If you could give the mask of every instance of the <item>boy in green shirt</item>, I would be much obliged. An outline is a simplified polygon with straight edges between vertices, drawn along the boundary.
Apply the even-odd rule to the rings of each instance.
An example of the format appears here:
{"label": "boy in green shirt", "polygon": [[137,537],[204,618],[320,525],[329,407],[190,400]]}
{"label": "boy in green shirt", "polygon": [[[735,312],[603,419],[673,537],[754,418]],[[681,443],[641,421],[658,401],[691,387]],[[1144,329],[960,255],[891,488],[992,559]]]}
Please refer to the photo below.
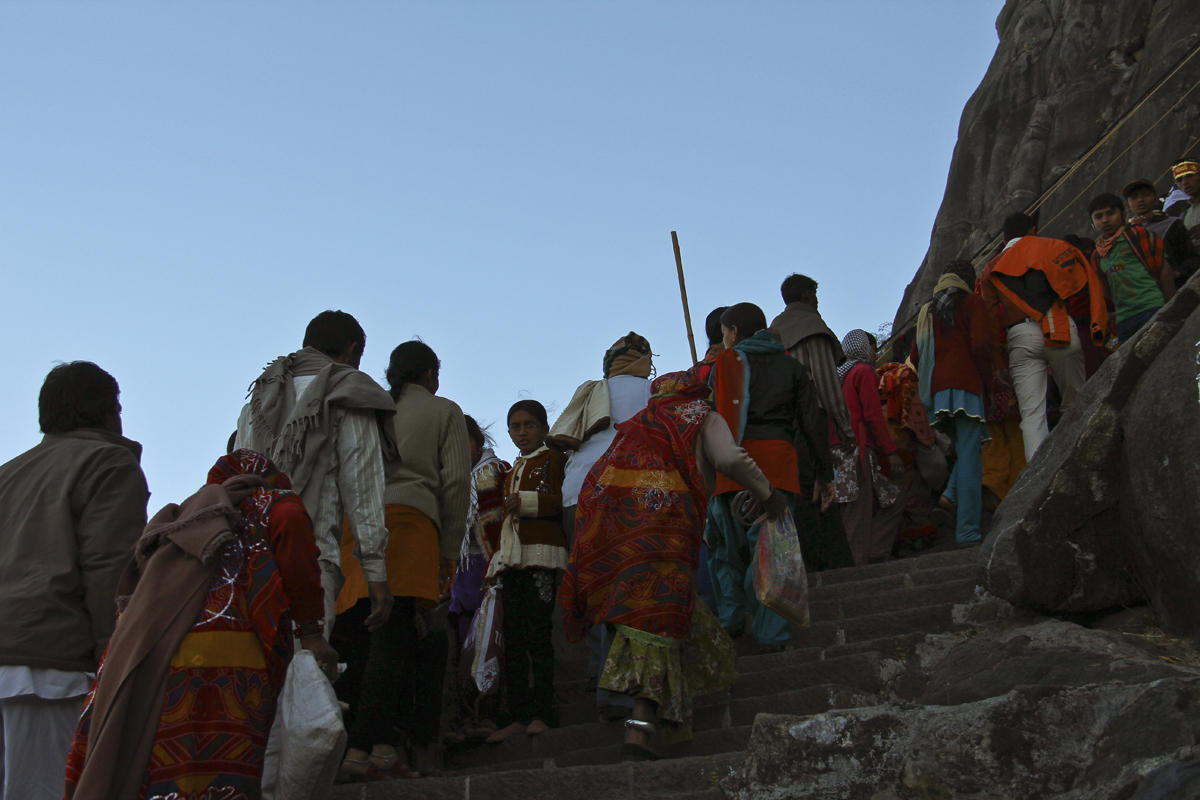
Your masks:
{"label": "boy in green shirt", "polygon": [[1173,271],[1163,263],[1163,242],[1146,228],[1126,223],[1123,200],[1109,192],[1094,198],[1089,205],[1088,211],[1098,235],[1092,263],[1106,283],[1107,293],[1115,309],[1117,336],[1122,344],[1134,335],[1174,293]]}

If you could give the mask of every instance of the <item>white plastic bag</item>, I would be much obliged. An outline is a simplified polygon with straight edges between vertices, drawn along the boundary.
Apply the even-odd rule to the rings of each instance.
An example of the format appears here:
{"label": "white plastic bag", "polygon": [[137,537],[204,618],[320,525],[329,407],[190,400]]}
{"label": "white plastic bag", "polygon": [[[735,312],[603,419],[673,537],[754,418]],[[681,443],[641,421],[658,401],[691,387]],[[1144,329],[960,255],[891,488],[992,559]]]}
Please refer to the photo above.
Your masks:
{"label": "white plastic bag", "polygon": [[498,690],[503,647],[503,604],[497,586],[488,587],[474,616],[463,649],[464,659],[469,659],[469,675],[482,695]]}
{"label": "white plastic bag", "polygon": [[318,666],[312,652],[300,649],[295,654],[287,670],[267,748],[263,777],[263,800],[316,800],[327,797],[330,792],[345,749],[346,735],[341,712],[333,687]]}

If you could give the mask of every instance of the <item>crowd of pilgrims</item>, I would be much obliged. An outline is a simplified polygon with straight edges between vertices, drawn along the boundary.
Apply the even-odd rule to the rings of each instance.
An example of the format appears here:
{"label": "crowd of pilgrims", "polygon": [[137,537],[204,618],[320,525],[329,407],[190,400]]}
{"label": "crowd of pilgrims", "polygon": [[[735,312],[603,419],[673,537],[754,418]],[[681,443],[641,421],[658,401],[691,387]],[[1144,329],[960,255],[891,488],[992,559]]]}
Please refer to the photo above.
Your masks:
{"label": "crowd of pilgrims", "polygon": [[[977,545],[985,510],[1000,501],[1099,363],[1146,324],[1200,263],[1200,164],[1186,158],[1174,166],[1175,189],[1163,200],[1152,182],[1141,179],[1089,203],[1095,239],[1040,237],[1036,218],[1018,212],[1004,220],[1004,246],[979,273],[965,260],[947,264],[911,330],[891,341],[883,359],[874,335],[857,328],[838,338],[821,318],[814,279],[794,273],[781,283],[783,308],[769,323],[761,307],[741,301],[707,315],[708,352],[691,368],[662,373],[646,339],[632,331],[618,338],[552,425],[544,405],[530,398],[512,404],[504,424],[519,453],[512,465],[495,456],[491,434],[439,393],[439,357],[422,341],[403,342],[391,352],[384,389],[358,368],[366,338],[353,316],[324,311],[307,326],[302,349],[273,361],[253,383],[234,436],[198,494],[164,509],[129,538],[110,509],[145,502],[144,483],[105,488],[110,517],[87,534],[108,544],[109,587],[123,611],[114,628],[96,624],[95,658],[108,649],[68,737],[67,798],[259,797],[265,747],[295,638],[316,657],[344,704],[348,745],[341,763],[342,779],[365,780],[437,774],[441,744],[540,735],[556,724],[554,622],[587,653],[600,717],[625,723],[624,758],[652,760],[661,741],[688,736],[693,698],[732,686],[736,637],[751,637],[761,653],[788,647],[790,623],[758,602],[749,575],[765,522],[791,515],[809,572],[874,563],[934,545],[947,518],[957,547]],[[95,365],[77,361],[54,369],[41,392],[42,426],[50,444],[83,429],[121,438],[115,381]],[[488,596],[504,637],[496,691],[482,693],[467,671],[450,671]],[[110,404],[76,423],[47,421],[51,404],[84,395]],[[0,500],[28,468],[36,448],[0,468]],[[31,667],[79,675],[88,658],[33,658]]]}

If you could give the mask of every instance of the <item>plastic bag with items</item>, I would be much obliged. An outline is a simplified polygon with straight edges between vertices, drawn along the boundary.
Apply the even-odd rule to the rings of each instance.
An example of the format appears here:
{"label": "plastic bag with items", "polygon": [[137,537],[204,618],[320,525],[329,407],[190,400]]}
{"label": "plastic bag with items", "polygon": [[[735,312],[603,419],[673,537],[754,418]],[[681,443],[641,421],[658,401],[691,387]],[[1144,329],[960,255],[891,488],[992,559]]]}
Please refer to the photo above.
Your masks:
{"label": "plastic bag with items", "polygon": [[470,628],[463,646],[463,662],[468,665],[470,678],[482,695],[498,690],[503,647],[503,605],[499,588],[494,585],[487,588],[480,605],[473,617]]}
{"label": "plastic bag with items", "polygon": [[786,619],[798,625],[807,625],[809,621],[808,592],[807,577],[796,528],[791,513],[787,512],[772,520],[762,516],[756,522],[759,528],[752,578],[756,596],[760,603]]}

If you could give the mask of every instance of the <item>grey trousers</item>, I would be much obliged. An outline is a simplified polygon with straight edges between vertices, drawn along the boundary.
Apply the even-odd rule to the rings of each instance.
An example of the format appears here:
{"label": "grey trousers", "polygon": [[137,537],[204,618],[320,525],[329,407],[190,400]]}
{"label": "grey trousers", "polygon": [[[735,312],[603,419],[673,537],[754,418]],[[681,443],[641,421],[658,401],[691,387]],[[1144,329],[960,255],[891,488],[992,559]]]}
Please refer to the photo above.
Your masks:
{"label": "grey trousers", "polygon": [[48,700],[29,695],[0,700],[0,752],[4,756],[0,765],[0,800],[59,800],[63,797],[67,756],[85,698],[81,696],[59,700]]}

